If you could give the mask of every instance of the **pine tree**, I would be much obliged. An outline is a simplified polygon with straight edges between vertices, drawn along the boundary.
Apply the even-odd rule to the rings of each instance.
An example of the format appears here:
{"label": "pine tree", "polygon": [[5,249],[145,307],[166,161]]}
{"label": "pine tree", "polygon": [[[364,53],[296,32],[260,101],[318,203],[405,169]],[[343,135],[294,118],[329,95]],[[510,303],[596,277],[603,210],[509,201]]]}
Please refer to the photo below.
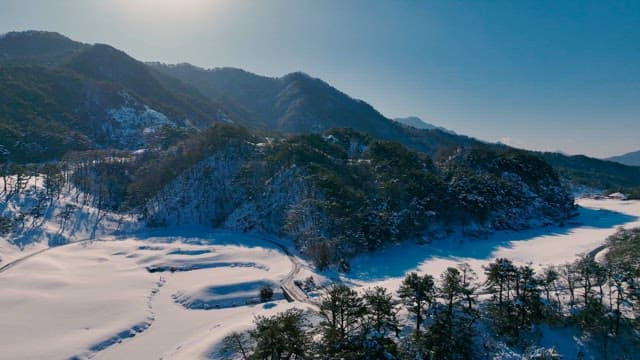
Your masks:
{"label": "pine tree", "polygon": [[485,273],[487,277],[486,283],[487,289],[496,299],[499,307],[503,307],[505,300],[510,300],[511,281],[516,268],[510,260],[502,258],[498,258],[485,269]]}
{"label": "pine tree", "polygon": [[461,274],[462,278],[462,292],[464,296],[467,307],[467,311],[472,311],[473,307],[476,302],[476,292],[478,288],[477,279],[477,275],[470,265],[466,263],[458,264],[458,268]]}
{"label": "pine tree", "polygon": [[392,338],[392,334],[398,337],[399,333],[399,324],[396,316],[397,312],[397,303],[384,287],[376,286],[375,288],[366,290],[363,297],[367,312],[365,321],[368,334],[373,343],[368,346],[369,358],[378,358],[383,357],[387,354],[394,354],[397,352],[395,343]]}
{"label": "pine tree", "polygon": [[434,307],[434,320],[423,338],[423,348],[429,351],[433,358],[442,359],[464,359],[471,358],[474,332],[473,325],[478,316],[475,309],[468,307],[467,296],[472,292],[470,282],[466,281],[468,268],[461,266],[457,268],[449,267],[441,274],[439,284],[437,288],[437,297],[443,301]]}
{"label": "pine tree", "polygon": [[259,294],[261,302],[265,302],[269,301],[273,298],[274,292],[270,285],[265,285],[260,288],[260,290]]}
{"label": "pine tree", "polygon": [[298,358],[305,358],[311,343],[311,339],[308,328],[309,328],[308,322],[303,311],[298,309],[290,309],[271,317],[266,317],[258,316],[255,320],[256,328],[248,333],[256,344],[254,352],[248,359],[269,359],[274,360]]}
{"label": "pine tree", "polygon": [[414,272],[412,272],[406,276],[398,290],[398,294],[404,304],[407,308],[409,312],[413,313],[416,317],[416,337],[420,337],[420,327],[424,319],[433,303],[435,294],[435,286],[433,277],[430,275],[421,276]]}
{"label": "pine tree", "polygon": [[240,355],[243,360],[247,360],[252,352],[255,345],[248,332],[238,333],[240,332],[233,332],[228,335],[222,340],[222,344],[218,352],[218,355],[223,358],[229,358],[236,355]]}
{"label": "pine tree", "polygon": [[345,285],[340,284],[330,287],[320,305],[320,314],[323,319],[321,323],[321,330],[323,337],[323,346],[328,355],[340,358],[341,354],[352,354],[356,353],[360,350],[362,335],[363,318],[366,312],[366,308],[361,297],[356,292]]}

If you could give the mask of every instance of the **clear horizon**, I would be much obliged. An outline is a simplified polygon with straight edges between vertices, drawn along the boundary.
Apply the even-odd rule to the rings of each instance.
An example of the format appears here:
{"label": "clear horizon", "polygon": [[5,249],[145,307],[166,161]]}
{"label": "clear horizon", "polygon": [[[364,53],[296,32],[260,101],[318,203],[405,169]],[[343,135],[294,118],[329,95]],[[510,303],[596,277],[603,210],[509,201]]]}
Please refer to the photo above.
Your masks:
{"label": "clear horizon", "polygon": [[640,150],[640,26],[640,2],[623,1],[613,4],[603,1],[566,2],[538,1],[509,2],[505,1],[347,1],[303,1],[154,0],[66,1],[2,0],[0,4],[0,33],[33,29],[59,32],[77,41],[109,44],[140,60],[173,63],[187,62],[206,68],[232,66],[263,75],[278,76],[295,71],[302,71],[322,79],[351,96],[367,101],[387,117],[417,116],[430,123],[487,141],[498,141],[522,148],[606,157]]}

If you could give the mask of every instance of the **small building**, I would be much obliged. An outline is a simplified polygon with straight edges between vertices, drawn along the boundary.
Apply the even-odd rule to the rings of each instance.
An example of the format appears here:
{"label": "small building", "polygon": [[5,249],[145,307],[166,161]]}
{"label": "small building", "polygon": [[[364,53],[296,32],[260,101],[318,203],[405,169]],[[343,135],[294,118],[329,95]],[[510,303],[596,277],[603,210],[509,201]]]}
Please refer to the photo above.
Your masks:
{"label": "small building", "polygon": [[615,192],[615,193],[610,194],[609,193],[608,198],[612,199],[623,200],[627,200],[627,196],[624,194],[619,192]]}

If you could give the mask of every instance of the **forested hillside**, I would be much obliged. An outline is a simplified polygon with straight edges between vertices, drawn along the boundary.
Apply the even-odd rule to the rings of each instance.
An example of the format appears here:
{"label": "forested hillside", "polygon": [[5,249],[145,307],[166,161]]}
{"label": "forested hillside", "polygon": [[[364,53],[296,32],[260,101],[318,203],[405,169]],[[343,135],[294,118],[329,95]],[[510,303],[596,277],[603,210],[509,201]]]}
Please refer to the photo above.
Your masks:
{"label": "forested hillside", "polygon": [[[186,64],[172,65],[139,62],[118,49],[102,44],[90,45],[77,42],[56,33],[35,31],[9,33],[0,38],[0,128],[0,151],[3,161],[22,163],[61,159],[66,152],[90,149],[140,149],[174,144],[185,132],[201,130],[217,122],[229,122],[255,129],[299,134],[310,133],[323,133],[333,128],[352,128],[376,139],[399,142],[412,149],[433,157],[460,147],[470,148],[505,149],[504,145],[485,143],[472,138],[437,129],[418,129],[402,125],[384,116],[366,102],[351,97],[321,80],[299,72],[276,78],[263,77],[235,68],[205,69]],[[567,183],[614,189],[640,186],[640,169],[585,157],[572,157],[552,153],[540,155],[556,169]]]}
{"label": "forested hillside", "polygon": [[498,229],[520,229],[566,221],[574,214],[573,199],[562,187],[553,169],[537,157],[515,150],[460,149],[437,161],[397,143],[372,139],[367,135],[346,129],[335,129],[322,134],[297,135],[272,138],[252,133],[241,127],[226,125],[217,125],[165,150],[150,151],[121,162],[112,161],[113,156],[95,157],[75,162],[92,181],[79,182],[80,187],[92,193],[104,188],[111,198],[104,202],[114,209],[139,211],[150,226],[190,225],[198,224],[244,231],[257,231],[290,237],[322,267],[363,251],[371,251],[387,244],[417,238],[425,241],[444,236],[460,226],[467,235],[481,237]]}
{"label": "forested hillside", "polygon": [[[478,237],[498,229],[518,229],[564,221],[574,213],[573,201],[564,186],[581,185],[604,189],[627,188],[640,185],[640,169],[587,157],[522,151],[435,129],[415,129],[390,120],[362,100],[354,99],[323,81],[300,72],[274,79],[231,68],[207,70],[188,65],[145,64],[110,46],[80,44],[55,33],[31,32],[9,34],[0,39],[0,151],[3,174],[12,174],[15,164],[60,160],[75,169],[74,180],[80,189],[100,197],[101,207],[136,213],[151,226],[198,224],[247,231],[260,231],[289,237],[323,265],[363,251],[411,238],[431,239],[444,236],[455,228]],[[35,47],[44,49],[41,57],[34,55]]]}
{"label": "forested hillside", "polygon": [[557,170],[560,175],[569,180],[577,184],[581,184],[599,189],[634,187],[640,186],[640,167],[624,165],[616,162],[596,159],[582,155],[568,156],[556,153],[543,153],[539,155]]}
{"label": "forested hillside", "polygon": [[56,33],[39,32],[9,33],[0,39],[0,153],[3,161],[22,163],[59,160],[69,151],[110,148],[131,150],[154,146],[159,142],[170,143],[172,133],[204,128],[218,121],[233,121],[234,113],[207,99],[196,90],[178,80],[159,73],[122,52],[107,45],[88,45],[74,42]]}
{"label": "forested hillside", "polygon": [[[222,102],[237,109],[243,109],[244,116],[240,123],[248,126],[291,133],[321,133],[331,128],[351,128],[368,134],[374,138],[399,142],[415,150],[434,156],[443,151],[449,151],[460,146],[499,149],[507,146],[499,144],[490,144],[465,136],[453,133],[445,129],[404,126],[397,122],[385,117],[364,101],[352,98],[319,79],[300,73],[293,73],[277,78],[264,77],[240,69],[230,68],[203,69],[189,64],[169,65],[151,62],[150,66],[159,71],[179,79],[193,86],[210,99]],[[640,168],[622,165],[586,156],[568,156],[557,153],[533,153],[537,156],[541,156],[555,168],[567,183],[601,189],[640,186]]]}

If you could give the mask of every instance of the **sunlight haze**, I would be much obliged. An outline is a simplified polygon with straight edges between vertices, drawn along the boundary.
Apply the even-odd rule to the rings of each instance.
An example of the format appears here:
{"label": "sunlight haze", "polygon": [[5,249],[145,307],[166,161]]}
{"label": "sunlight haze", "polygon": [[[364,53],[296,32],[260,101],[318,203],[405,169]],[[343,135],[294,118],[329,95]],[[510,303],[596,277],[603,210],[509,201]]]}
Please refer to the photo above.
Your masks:
{"label": "sunlight haze", "polygon": [[160,0],[58,1],[4,0],[0,2],[0,32],[32,29],[56,31],[78,41],[110,44],[141,60],[172,63],[187,62],[204,67],[237,67],[263,75],[280,76],[293,71],[303,71],[326,81],[352,96],[367,101],[389,118],[417,115],[427,122],[488,141],[499,141],[523,148],[586,154],[599,157],[611,156],[640,149],[640,22],[640,3],[636,1],[607,2],[603,1],[566,2],[548,1],[294,1]]}

